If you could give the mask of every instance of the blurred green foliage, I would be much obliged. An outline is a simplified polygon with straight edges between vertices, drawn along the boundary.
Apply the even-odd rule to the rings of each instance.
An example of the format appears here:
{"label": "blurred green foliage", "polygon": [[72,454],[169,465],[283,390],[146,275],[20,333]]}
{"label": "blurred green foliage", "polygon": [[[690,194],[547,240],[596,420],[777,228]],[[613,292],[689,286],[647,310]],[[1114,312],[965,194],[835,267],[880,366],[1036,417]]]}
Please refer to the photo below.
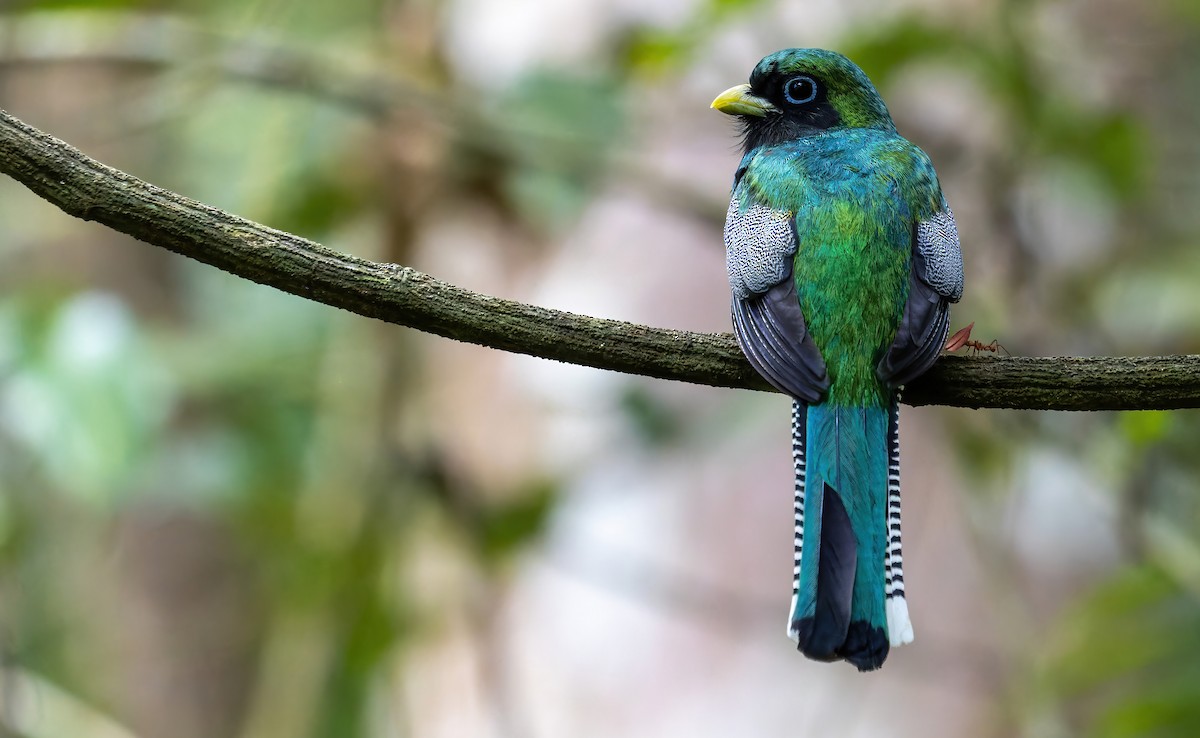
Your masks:
{"label": "blurred green foliage", "polygon": [[[116,716],[133,709],[94,666],[115,650],[97,621],[121,621],[120,594],[162,595],[140,579],[130,586],[115,545],[169,518],[196,522],[210,549],[229,550],[248,644],[229,684],[244,686],[216,734],[351,736],[379,733],[372,721],[395,665],[459,605],[502,590],[524,553],[544,540],[562,501],[563,481],[542,475],[490,485],[454,466],[448,442],[408,415],[421,405],[422,344],[409,336],[177,260],[156,276],[166,286],[146,297],[129,274],[101,288],[101,271],[35,263],[61,234],[16,212],[28,206],[7,182],[0,201],[0,254],[5,290],[0,303],[0,628],[9,661]],[[207,202],[379,260],[403,262],[417,251],[423,213],[465,201],[483,206],[544,248],[574,223],[609,178],[643,179],[623,153],[636,132],[630,90],[687,73],[726,27],[771,9],[763,0],[703,0],[678,25],[636,24],[613,30],[612,43],[586,69],[542,66],[503,86],[478,73],[458,76],[445,48],[438,3],[274,3],[42,0],[6,6],[0,20],[106,18],[138,23],[142,13],[177,14],[202,32],[201,53],[135,70],[115,63],[111,85],[132,81],[141,98],[93,101],[77,117],[112,117],[130,138],[86,142],[115,148],[139,174]],[[1175,229],[1168,202],[1149,196],[1162,187],[1162,140],[1179,133],[1147,113],[1158,102],[1196,98],[1195,88],[1164,85],[1108,104],[1079,93],[1059,73],[1034,27],[1053,2],[989,2],[974,20],[904,13],[856,26],[841,46],[887,91],[908,71],[939,65],[972,80],[1001,121],[999,139],[981,156],[986,176],[978,230],[996,234],[998,266],[968,298],[1012,349],[1063,351],[1104,328],[1140,350],[1197,350],[1196,232]],[[950,420],[981,520],[999,507],[1010,471],[1029,443],[1052,448],[1084,465],[1100,455],[1129,534],[1124,566],[1069,612],[1046,642],[1032,644],[1040,701],[1007,721],[1031,736],[1047,713],[1072,736],[1187,736],[1200,732],[1200,618],[1196,570],[1200,422],[1193,412],[1105,415],[1078,421],[1079,437],[1065,438],[1033,414],[993,413]],[[423,103],[365,119],[330,90],[228,79],[211,58],[233,52],[212,28],[313,52],[320,68],[342,56],[365,60]],[[1019,196],[1041,177],[1067,168],[1098,189],[1098,206],[1112,216],[1111,244],[1091,266],[1057,268],[1024,229]],[[684,442],[687,422],[676,408],[635,387],[618,398],[630,435],[652,450]],[[467,591],[442,592],[422,578],[422,551],[432,548],[471,573],[453,581]],[[1200,34],[1194,2],[1165,3],[1178,21],[1181,48]],[[389,56],[386,19],[402,12],[410,48]],[[1169,183],[1175,196],[1193,202],[1200,182],[1186,178]],[[23,71],[0,56],[0,92]],[[102,577],[81,564],[114,556]],[[934,141],[948,160],[956,142]],[[63,99],[84,94],[64,81]],[[167,540],[164,563],[178,553]],[[191,583],[203,590],[221,578]]]}
{"label": "blurred green foliage", "polygon": [[607,171],[607,164],[612,152],[625,133],[618,81],[548,70],[538,70],[521,78],[513,88],[502,93],[497,105],[496,118],[503,121],[504,147],[513,166],[504,179],[503,188],[509,195],[513,208],[524,221],[560,230],[577,218]]}
{"label": "blurred green foliage", "polygon": [[1074,721],[1079,734],[1107,738],[1168,738],[1192,736],[1200,722],[1200,621],[1200,591],[1181,589],[1179,581],[1155,566],[1146,566],[1121,572],[1090,596],[1064,621],[1057,651],[1047,675],[1052,695],[1075,708],[1067,713]]}

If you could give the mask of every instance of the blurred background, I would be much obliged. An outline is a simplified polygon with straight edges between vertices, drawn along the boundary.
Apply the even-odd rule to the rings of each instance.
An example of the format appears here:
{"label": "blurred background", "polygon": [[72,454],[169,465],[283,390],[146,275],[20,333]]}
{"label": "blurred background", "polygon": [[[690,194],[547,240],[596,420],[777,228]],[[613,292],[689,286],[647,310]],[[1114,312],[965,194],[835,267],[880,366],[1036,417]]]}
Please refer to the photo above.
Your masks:
{"label": "blurred background", "polygon": [[[802,659],[784,635],[791,576],[791,489],[787,401],[776,395],[699,387],[585,369],[459,344],[304,302],[70,218],[0,177],[0,735],[25,737],[378,736],[1197,736],[1200,726],[1200,417],[1195,412],[1063,413],[911,408],[904,410],[905,573],[917,638],[872,675]],[[1019,355],[1200,353],[1200,6],[1191,0],[908,0],[883,4],[861,0],[346,0],[330,3],[266,0],[0,1],[0,107],[116,167],[199,200],[371,260],[402,263],[479,292],[600,316],[701,332],[730,329],[720,230],[738,147],[733,121],[707,108],[715,93],[744,80],[761,55],[790,45],[831,47],[852,56],[879,85],[902,133],[931,153],[961,228],[969,287],[953,321]]]}

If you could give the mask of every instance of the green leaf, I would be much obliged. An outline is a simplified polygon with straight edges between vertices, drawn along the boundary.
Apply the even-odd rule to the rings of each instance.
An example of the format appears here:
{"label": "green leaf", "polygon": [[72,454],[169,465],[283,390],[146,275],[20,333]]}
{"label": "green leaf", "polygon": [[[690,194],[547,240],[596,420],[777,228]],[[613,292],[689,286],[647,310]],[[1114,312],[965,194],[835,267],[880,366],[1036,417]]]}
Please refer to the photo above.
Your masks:
{"label": "green leaf", "polygon": [[967,54],[973,49],[975,54],[982,55],[985,47],[967,42],[961,29],[931,23],[920,16],[909,16],[857,36],[849,37],[843,47],[844,53],[863,69],[875,84],[882,88],[890,82],[895,73],[906,65],[918,60]]}
{"label": "green leaf", "polygon": [[1167,411],[1141,411],[1121,413],[1119,417],[1119,426],[1125,437],[1132,444],[1144,447],[1158,442],[1167,436],[1172,427],[1172,414]]}
{"label": "green leaf", "polygon": [[1179,737],[1195,735],[1200,728],[1200,602],[1157,567],[1128,568],[1092,594],[1062,620],[1057,637],[1049,642],[1060,644],[1060,650],[1052,655],[1047,673],[1052,692],[1088,726],[1085,734],[1115,738],[1150,736]]}
{"label": "green leaf", "polygon": [[512,500],[483,510],[479,527],[479,543],[485,558],[489,560],[498,560],[507,558],[540,538],[554,509],[558,493],[557,485],[547,480],[534,484]]}

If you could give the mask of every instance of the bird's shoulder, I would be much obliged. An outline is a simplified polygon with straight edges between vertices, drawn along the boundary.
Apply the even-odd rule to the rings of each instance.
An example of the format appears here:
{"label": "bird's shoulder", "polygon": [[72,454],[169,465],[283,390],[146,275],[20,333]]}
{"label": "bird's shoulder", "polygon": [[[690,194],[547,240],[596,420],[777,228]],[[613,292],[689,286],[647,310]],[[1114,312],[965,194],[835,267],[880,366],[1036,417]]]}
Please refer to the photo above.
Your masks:
{"label": "bird's shoulder", "polygon": [[884,197],[898,199],[917,220],[925,218],[943,208],[943,199],[936,172],[928,155],[916,145],[894,132],[871,129],[841,129],[753,150],[744,156],[735,179],[735,196],[746,205],[760,204],[794,212],[831,197],[869,200]]}

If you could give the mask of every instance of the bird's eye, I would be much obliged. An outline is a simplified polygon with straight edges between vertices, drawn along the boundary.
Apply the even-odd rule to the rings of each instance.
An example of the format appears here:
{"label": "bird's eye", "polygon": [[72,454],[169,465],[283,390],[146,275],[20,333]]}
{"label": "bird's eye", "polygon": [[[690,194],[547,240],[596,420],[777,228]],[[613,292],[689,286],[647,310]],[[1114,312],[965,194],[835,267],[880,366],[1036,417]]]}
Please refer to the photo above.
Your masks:
{"label": "bird's eye", "polygon": [[784,86],[784,96],[787,102],[794,105],[802,105],[813,101],[817,97],[818,86],[815,80],[807,76],[798,76],[788,79]]}

